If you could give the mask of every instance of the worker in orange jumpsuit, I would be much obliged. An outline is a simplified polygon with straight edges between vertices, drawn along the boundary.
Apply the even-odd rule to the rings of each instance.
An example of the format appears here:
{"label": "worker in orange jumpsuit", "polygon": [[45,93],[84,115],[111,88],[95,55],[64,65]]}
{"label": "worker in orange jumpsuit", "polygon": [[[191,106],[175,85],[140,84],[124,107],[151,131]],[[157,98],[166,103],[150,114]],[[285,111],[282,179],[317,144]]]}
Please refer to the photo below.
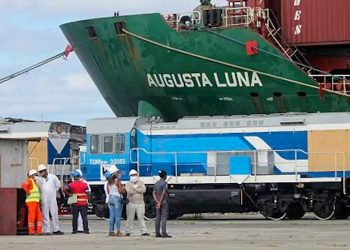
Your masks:
{"label": "worker in orange jumpsuit", "polygon": [[[28,174],[28,178],[26,182],[22,183],[22,187],[25,191],[27,195],[26,202],[26,204],[28,208],[28,230],[29,235],[35,235],[35,232],[38,236],[42,234],[42,220],[43,222],[42,214],[40,206],[40,192],[38,186],[36,182],[35,177],[37,175],[37,171],[33,169],[31,170],[30,170]],[[36,223],[36,228],[35,226]]]}

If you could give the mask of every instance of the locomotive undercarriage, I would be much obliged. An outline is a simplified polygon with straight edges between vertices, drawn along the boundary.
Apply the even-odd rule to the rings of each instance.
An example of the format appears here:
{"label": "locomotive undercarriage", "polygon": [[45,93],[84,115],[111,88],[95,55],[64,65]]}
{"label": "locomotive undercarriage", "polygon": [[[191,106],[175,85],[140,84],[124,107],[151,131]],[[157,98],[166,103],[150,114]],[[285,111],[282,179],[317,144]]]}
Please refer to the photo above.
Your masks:
{"label": "locomotive undercarriage", "polygon": [[267,184],[257,185],[250,187],[251,191],[255,191],[253,195],[253,199],[256,203],[255,205],[265,218],[273,220],[280,220],[285,218],[292,219],[299,219],[303,217],[306,212],[311,212],[315,214],[316,218],[320,220],[337,219],[346,219],[350,216],[349,198],[347,194],[343,192],[343,187],[341,183],[311,183],[307,184]]}
{"label": "locomotive undercarriage", "polygon": [[[229,213],[260,212],[266,219],[273,220],[277,220],[288,219],[292,220],[301,219],[307,213],[314,213],[317,219],[321,220],[336,219],[345,219],[349,217],[350,213],[350,199],[346,192],[349,188],[348,183],[343,190],[343,184],[339,182],[330,182],[328,183],[309,183],[305,184],[287,183],[245,184],[196,185],[185,184],[183,185],[171,185],[169,189],[168,196],[170,206],[169,217],[174,219],[185,214],[216,213]],[[102,185],[92,186],[94,212],[101,217],[108,217],[108,208],[104,202],[105,197]],[[146,211],[145,216],[148,219],[155,219],[155,205],[152,199],[152,185],[148,185],[145,200]]]}

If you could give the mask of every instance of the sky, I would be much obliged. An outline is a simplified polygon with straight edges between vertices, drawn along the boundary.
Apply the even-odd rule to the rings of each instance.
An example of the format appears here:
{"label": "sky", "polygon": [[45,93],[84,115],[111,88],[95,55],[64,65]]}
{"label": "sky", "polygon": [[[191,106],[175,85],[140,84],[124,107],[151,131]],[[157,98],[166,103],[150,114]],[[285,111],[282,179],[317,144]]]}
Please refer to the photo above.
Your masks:
{"label": "sky", "polygon": [[[68,43],[58,26],[64,23],[83,19],[110,16],[116,11],[120,11],[120,15],[156,12],[165,14],[176,13],[182,13],[190,11],[199,4],[199,0],[129,0],[125,1],[121,0],[0,0],[0,78],[4,77],[57,54],[63,51]],[[110,117],[114,115],[74,53],[70,53],[68,60],[59,59],[33,71],[6,82],[0,85],[0,117],[11,117],[35,120],[62,121],[83,126],[88,119],[98,117]],[[218,5],[224,5],[226,0],[213,0],[212,2]]]}

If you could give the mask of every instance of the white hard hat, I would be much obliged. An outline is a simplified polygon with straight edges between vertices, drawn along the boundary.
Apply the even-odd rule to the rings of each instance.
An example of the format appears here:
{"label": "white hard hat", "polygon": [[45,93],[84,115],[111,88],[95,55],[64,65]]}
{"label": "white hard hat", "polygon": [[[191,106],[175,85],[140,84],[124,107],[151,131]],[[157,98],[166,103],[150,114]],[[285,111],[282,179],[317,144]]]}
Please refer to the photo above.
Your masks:
{"label": "white hard hat", "polygon": [[28,176],[31,176],[37,174],[37,170],[33,169],[31,169],[28,174]]}
{"label": "white hard hat", "polygon": [[139,173],[135,170],[133,169],[129,172],[129,176],[134,175]]}
{"label": "white hard hat", "polygon": [[74,170],[79,173],[80,177],[84,176],[83,175],[82,171],[79,169]]}
{"label": "white hard hat", "polygon": [[47,170],[47,168],[44,164],[40,164],[38,167],[38,171],[37,169],[38,172],[45,170]]}
{"label": "white hard hat", "polygon": [[108,172],[112,175],[120,170],[114,165],[112,165],[108,168]]}

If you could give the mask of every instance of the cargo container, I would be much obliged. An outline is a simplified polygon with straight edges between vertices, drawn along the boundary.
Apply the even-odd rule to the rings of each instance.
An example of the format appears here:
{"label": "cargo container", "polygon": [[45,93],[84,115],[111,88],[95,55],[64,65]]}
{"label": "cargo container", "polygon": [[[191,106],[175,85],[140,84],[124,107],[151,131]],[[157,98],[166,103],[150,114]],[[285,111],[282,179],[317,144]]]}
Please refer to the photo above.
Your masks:
{"label": "cargo container", "polygon": [[346,44],[350,43],[350,22],[349,17],[350,1],[346,0],[282,0],[281,11],[282,32],[288,37],[290,41],[299,46],[327,45],[336,44]]}

